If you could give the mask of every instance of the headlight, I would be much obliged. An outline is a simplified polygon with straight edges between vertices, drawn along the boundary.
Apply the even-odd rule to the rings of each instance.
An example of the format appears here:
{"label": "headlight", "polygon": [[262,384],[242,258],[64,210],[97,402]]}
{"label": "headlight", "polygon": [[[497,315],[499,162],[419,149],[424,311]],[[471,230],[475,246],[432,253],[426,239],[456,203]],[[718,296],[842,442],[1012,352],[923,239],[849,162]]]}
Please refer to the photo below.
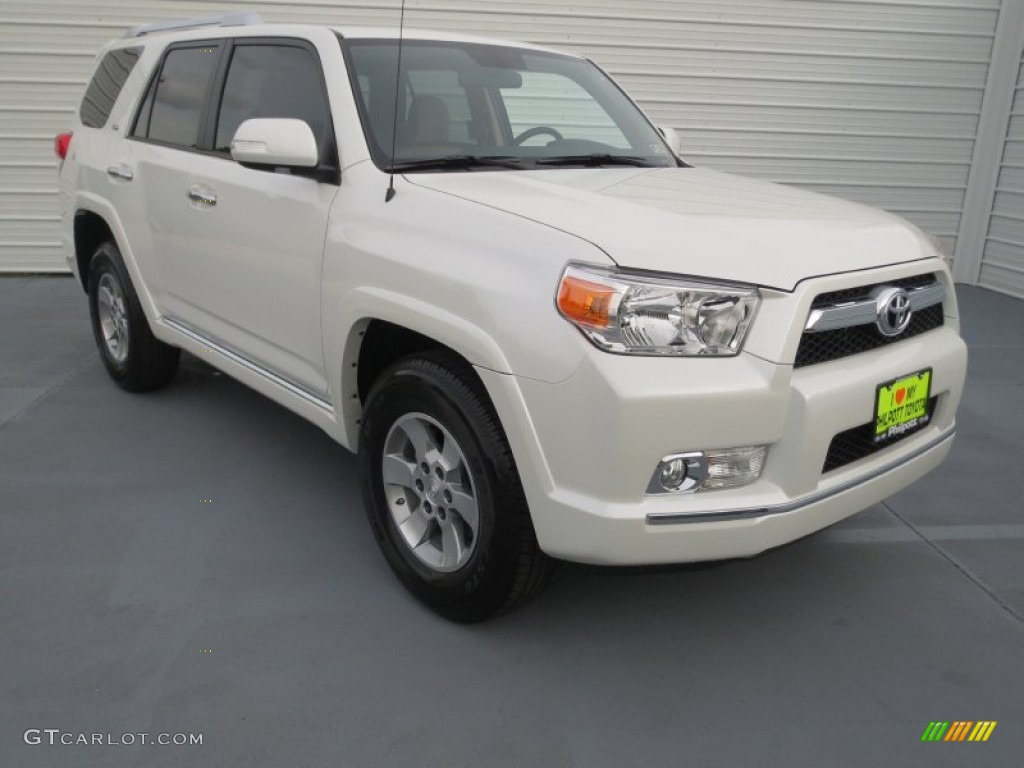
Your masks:
{"label": "headlight", "polygon": [[711,284],[682,279],[627,274],[610,269],[569,265],[563,273],[557,294],[557,306],[562,315],[572,322],[600,349],[621,354],[691,356],[705,355],[732,356],[738,353],[760,299],[757,289],[749,286]]}

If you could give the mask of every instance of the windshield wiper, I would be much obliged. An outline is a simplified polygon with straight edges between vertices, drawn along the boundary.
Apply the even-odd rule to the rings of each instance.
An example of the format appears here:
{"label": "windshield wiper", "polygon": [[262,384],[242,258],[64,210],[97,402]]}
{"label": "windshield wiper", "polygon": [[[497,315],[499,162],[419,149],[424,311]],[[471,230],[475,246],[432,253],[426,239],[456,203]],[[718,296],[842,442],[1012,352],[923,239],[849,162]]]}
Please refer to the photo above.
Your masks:
{"label": "windshield wiper", "polygon": [[539,165],[562,166],[581,165],[591,167],[597,167],[611,165],[642,167],[658,167],[648,159],[640,157],[620,155],[615,155],[604,153],[592,153],[588,154],[548,157],[532,158],[533,162]]}
{"label": "windshield wiper", "polygon": [[513,169],[523,169],[523,165],[517,158],[511,157],[462,155],[450,155],[444,157],[396,162],[388,169],[392,172],[397,172],[425,170],[468,169],[476,167],[499,167]]}

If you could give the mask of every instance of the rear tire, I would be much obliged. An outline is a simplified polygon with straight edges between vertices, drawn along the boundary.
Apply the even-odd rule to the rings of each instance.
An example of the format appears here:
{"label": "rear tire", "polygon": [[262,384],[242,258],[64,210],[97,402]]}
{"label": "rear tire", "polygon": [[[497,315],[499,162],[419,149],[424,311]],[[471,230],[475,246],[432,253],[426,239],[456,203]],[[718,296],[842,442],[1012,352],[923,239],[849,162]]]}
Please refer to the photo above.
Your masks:
{"label": "rear tire", "polygon": [[373,534],[388,562],[406,589],[438,614],[458,622],[478,622],[508,611],[537,594],[547,584],[553,562],[539,549],[522,486],[506,439],[485,390],[471,367],[452,353],[431,352],[402,359],[385,371],[372,387],[363,413],[359,449],[364,500]]}
{"label": "rear tire", "polygon": [[88,281],[89,308],[94,336],[104,365],[111,378],[124,390],[139,393],[160,389],[173,379],[179,364],[180,350],[156,339],[153,335],[117,246],[111,242],[105,242],[97,248],[90,262]]}

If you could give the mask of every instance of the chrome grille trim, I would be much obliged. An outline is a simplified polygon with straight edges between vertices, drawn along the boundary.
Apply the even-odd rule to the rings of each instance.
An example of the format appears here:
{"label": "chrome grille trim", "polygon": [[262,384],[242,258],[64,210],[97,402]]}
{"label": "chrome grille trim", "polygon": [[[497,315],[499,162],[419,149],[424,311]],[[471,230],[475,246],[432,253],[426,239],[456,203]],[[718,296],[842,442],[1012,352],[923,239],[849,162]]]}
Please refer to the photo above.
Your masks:
{"label": "chrome grille trim", "polygon": [[[810,313],[804,329],[804,333],[814,333],[874,323],[878,315],[877,300],[873,297],[865,300],[846,302],[828,307],[813,309]],[[915,312],[943,302],[946,297],[946,289],[939,281],[933,284],[908,290],[907,295],[910,301],[911,310]]]}

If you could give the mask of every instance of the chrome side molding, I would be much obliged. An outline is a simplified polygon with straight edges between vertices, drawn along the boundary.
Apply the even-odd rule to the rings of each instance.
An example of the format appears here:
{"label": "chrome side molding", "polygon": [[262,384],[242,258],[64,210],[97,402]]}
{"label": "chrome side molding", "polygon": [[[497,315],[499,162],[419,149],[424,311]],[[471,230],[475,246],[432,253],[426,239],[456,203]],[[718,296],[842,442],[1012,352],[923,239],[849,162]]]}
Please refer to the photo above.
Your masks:
{"label": "chrome side molding", "polygon": [[279,374],[269,370],[247,358],[225,344],[204,336],[185,323],[171,316],[164,315],[161,319],[165,324],[203,346],[213,350],[250,371],[257,374],[330,414],[334,415],[335,411],[332,403],[302,385]]}

